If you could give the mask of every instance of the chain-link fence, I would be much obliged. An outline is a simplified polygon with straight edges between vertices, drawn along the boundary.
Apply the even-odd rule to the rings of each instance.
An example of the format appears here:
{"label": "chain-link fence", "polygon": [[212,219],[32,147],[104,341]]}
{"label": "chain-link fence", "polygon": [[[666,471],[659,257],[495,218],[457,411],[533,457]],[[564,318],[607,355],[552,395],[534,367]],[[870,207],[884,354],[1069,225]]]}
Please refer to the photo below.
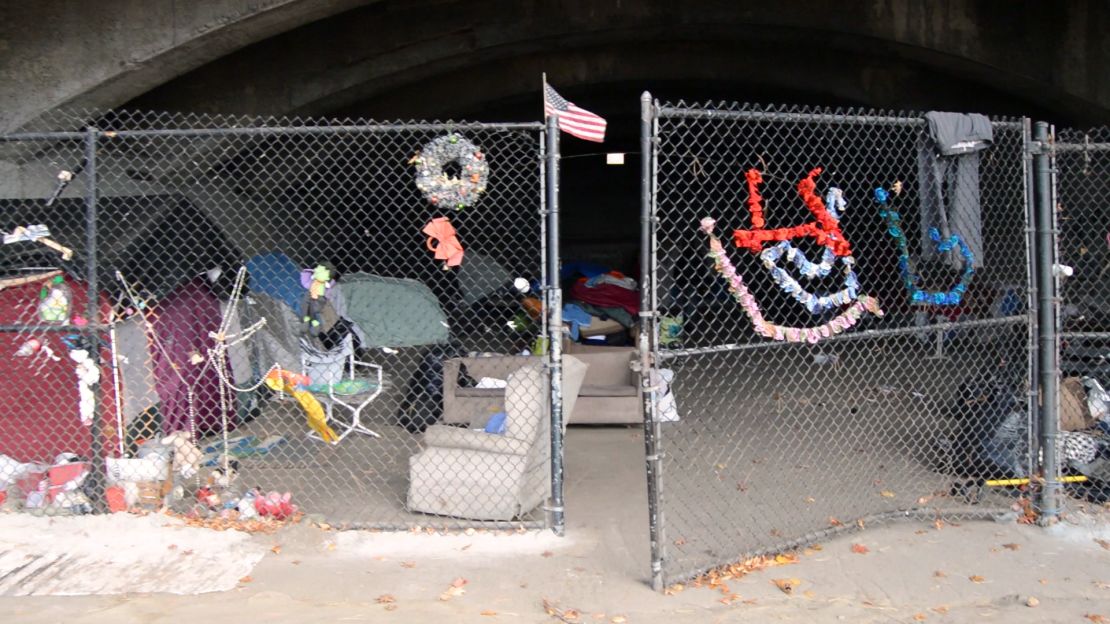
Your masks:
{"label": "chain-link fence", "polygon": [[[3,141],[0,212],[5,233],[0,373],[6,399],[0,425],[0,492],[8,506],[42,514],[162,507],[197,518],[286,517],[295,509],[325,517],[330,524],[371,527],[543,526],[551,479],[550,408],[544,305],[547,292],[543,125],[236,118],[115,112],[107,115],[57,118],[53,126],[81,131],[25,133]],[[574,386],[576,369],[568,364],[564,386]]]}
{"label": "chain-link fence", "polygon": [[653,514],[655,582],[669,584],[738,558],[783,550],[890,518],[913,516],[939,521],[995,513],[1035,513],[1027,482],[1034,472],[1035,431],[1032,425],[1030,270],[1025,146],[1029,128],[1024,121],[941,116],[934,119],[878,112],[688,104],[654,106],[645,125],[655,157],[646,207],[653,219],[649,261],[653,274],[651,404],[655,419],[647,428]]}
{"label": "chain-link fence", "polygon": [[1086,502],[1103,504],[1110,500],[1110,396],[1106,393],[1110,385],[1110,209],[1110,131],[1103,128],[1089,132],[1065,131],[1056,134],[1052,149],[1056,174],[1055,199],[1058,300],[1059,390],[1058,395],[1060,451],[1057,455],[1066,507],[1076,508]]}

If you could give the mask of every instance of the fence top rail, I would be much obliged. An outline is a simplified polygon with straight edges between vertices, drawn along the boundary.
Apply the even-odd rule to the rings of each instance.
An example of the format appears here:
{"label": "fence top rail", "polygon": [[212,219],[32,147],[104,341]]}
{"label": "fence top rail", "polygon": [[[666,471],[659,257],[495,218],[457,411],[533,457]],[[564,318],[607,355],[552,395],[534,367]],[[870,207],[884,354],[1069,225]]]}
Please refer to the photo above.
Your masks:
{"label": "fence top rail", "polygon": [[[816,123],[884,125],[891,126],[917,127],[925,125],[925,119],[921,117],[908,117],[889,115],[876,115],[842,114],[831,111],[815,112],[797,112],[718,109],[664,105],[656,107],[659,117],[669,118],[740,120],[747,121],[764,121]],[[993,127],[1001,129],[1022,129],[1024,120],[991,120]]]}
{"label": "fence top rail", "polygon": [[1110,143],[1086,143],[1066,142],[1057,141],[1052,144],[1056,152],[1110,152]]}
{"label": "fence top rail", "polygon": [[[544,130],[544,124],[539,122],[482,123],[477,122],[439,123],[410,123],[347,125],[281,126],[230,127],[122,130],[96,130],[98,137],[113,138],[139,138],[195,136],[206,136],[303,135],[342,133],[390,133],[416,131],[480,131],[484,130],[505,131]],[[89,132],[60,131],[56,132],[34,132],[0,135],[0,142],[65,140],[85,139]]]}

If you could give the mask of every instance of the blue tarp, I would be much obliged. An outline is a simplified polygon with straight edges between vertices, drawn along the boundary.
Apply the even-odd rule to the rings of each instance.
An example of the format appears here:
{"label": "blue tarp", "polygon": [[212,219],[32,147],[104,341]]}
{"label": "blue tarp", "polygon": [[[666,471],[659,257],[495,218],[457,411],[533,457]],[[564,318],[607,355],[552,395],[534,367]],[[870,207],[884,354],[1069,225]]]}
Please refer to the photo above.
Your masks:
{"label": "blue tarp", "polygon": [[251,291],[263,293],[289,306],[295,313],[300,314],[305,291],[300,282],[301,270],[292,259],[282,252],[270,252],[257,255],[247,260],[246,265],[249,275],[249,286]]}

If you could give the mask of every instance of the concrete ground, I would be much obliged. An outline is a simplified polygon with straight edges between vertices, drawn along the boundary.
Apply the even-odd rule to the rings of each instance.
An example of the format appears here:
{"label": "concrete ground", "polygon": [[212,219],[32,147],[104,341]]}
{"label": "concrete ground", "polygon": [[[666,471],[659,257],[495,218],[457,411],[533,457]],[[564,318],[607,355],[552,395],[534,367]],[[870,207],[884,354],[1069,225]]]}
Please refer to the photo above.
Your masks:
{"label": "concrete ground", "polygon": [[[0,620],[48,623],[78,618],[83,622],[260,621],[557,622],[543,607],[545,599],[569,622],[714,622],[745,621],[818,622],[1091,622],[1084,616],[1110,616],[1110,551],[1095,540],[1110,540],[1108,525],[1066,523],[1049,530],[1009,523],[969,522],[957,526],[910,523],[892,524],[837,538],[800,557],[800,563],[767,569],[729,583],[731,593],[741,597],[723,605],[723,593],[706,588],[687,588],[670,596],[651,591],[647,583],[649,560],[641,440],[636,429],[572,430],[568,443],[568,537],[558,538],[548,532],[497,534],[480,532],[440,535],[326,531],[303,523],[271,535],[205,538],[203,530],[169,526],[159,518],[118,516],[119,531],[87,531],[75,538],[100,545],[101,561],[66,569],[63,578],[103,577],[103,596],[0,596]],[[59,549],[58,540],[75,537],[62,520],[0,514],[0,550],[8,557]],[[150,544],[151,558],[140,560],[116,556],[111,542]],[[137,570],[154,563],[153,581],[140,586],[118,568]],[[210,593],[183,595],[165,593],[195,587],[197,577],[208,579]],[[787,577],[800,581],[792,595],[783,594],[771,581]],[[244,577],[237,576],[260,550],[266,554]],[[159,584],[159,593],[118,593]],[[21,583],[0,578],[0,593]],[[51,582],[52,592],[65,591],[66,583]],[[203,553],[204,565],[184,561]]]}

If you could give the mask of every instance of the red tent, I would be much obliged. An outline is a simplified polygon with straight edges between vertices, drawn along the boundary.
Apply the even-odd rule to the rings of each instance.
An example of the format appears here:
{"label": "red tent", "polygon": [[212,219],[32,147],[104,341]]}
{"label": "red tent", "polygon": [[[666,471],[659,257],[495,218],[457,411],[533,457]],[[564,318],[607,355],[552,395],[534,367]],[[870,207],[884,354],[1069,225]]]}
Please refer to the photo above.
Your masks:
{"label": "red tent", "polygon": [[[58,453],[69,452],[98,461],[92,457],[92,427],[82,424],[79,411],[76,365],[69,357],[69,350],[62,340],[69,336],[80,336],[80,332],[26,330],[0,330],[0,428],[0,452],[22,462],[35,461],[50,463]],[[21,284],[0,286],[0,325],[43,325],[37,311],[41,291],[51,276]],[[100,338],[102,369],[97,398],[104,452],[109,455],[117,444],[116,419],[108,337],[106,331]],[[66,275],[64,281],[72,291],[71,315],[86,315],[87,285]],[[43,348],[33,356],[15,357],[16,352],[31,339],[42,341],[58,359],[53,360]],[[101,295],[101,321],[107,318],[109,307],[108,299]]]}

